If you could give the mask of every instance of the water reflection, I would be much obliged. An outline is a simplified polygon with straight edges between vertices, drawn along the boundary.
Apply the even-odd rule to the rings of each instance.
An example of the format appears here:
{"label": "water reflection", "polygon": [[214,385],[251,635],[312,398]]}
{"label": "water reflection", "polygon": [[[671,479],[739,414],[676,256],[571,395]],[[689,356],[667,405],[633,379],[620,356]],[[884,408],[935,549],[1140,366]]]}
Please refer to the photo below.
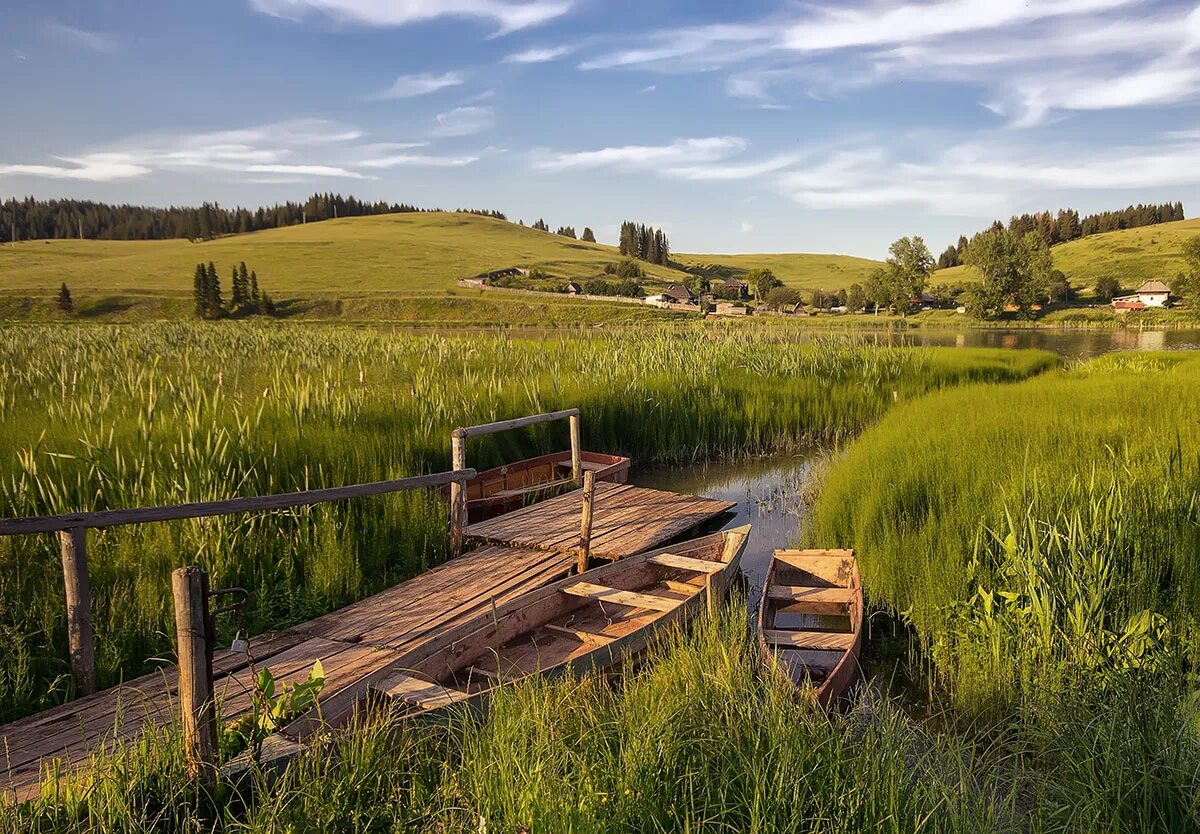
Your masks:
{"label": "water reflection", "polygon": [[1090,359],[1113,351],[1200,349],[1200,330],[1105,330],[1001,329],[978,328],[959,331],[949,330],[860,330],[862,337],[880,344],[938,347],[996,347],[1008,349],[1045,349],[1070,359]]}

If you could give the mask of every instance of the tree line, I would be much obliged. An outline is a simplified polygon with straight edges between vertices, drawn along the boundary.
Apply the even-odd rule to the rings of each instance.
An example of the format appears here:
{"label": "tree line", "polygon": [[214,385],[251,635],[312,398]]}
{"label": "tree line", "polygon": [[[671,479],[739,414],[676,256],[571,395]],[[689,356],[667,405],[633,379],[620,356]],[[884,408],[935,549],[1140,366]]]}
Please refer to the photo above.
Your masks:
{"label": "tree line", "polygon": [[[361,201],[354,197],[328,193],[316,193],[303,202],[288,202],[251,210],[243,207],[225,208],[216,203],[204,203],[198,207],[173,206],[164,208],[69,199],[39,200],[31,196],[21,199],[11,198],[0,205],[0,233],[10,240],[86,238],[108,240],[210,239],[219,236],[296,225],[307,222],[346,217],[403,213],[422,211],[411,204]],[[456,209],[460,212],[506,219],[503,213],[494,210]]]}
{"label": "tree line", "polygon": [[273,316],[276,311],[275,305],[269,294],[260,288],[256,271],[247,269],[246,263],[242,261],[232,271],[228,304],[223,297],[221,282],[215,264],[210,260],[207,265],[201,262],[196,265],[193,276],[193,292],[196,316],[206,319],[214,319],[236,314]]}
{"label": "tree line", "polygon": [[[992,224],[990,231],[1007,230],[1019,237],[1029,233],[1036,233],[1049,246],[1104,232],[1140,227],[1185,219],[1183,204],[1177,201],[1155,205],[1130,205],[1124,209],[1088,215],[1081,219],[1078,211],[1070,208],[1058,210],[1056,214],[1046,211],[1031,214],[1013,215],[1006,227],[999,219]],[[937,268],[946,268],[964,264],[967,242],[966,236],[960,236],[956,244],[952,244],[938,257]]]}
{"label": "tree line", "polygon": [[656,264],[665,265],[669,262],[670,251],[668,238],[663,230],[626,220],[621,226],[619,244],[619,250],[622,255]]}
{"label": "tree line", "polygon": [[[593,232],[590,227],[585,227],[580,235],[577,236],[574,226],[560,226],[554,233],[557,235],[574,239],[580,239],[586,242],[596,243],[596,239]],[[530,228],[549,233],[551,229],[544,219],[540,218],[532,224]],[[522,218],[518,223],[523,226],[526,224]]]}

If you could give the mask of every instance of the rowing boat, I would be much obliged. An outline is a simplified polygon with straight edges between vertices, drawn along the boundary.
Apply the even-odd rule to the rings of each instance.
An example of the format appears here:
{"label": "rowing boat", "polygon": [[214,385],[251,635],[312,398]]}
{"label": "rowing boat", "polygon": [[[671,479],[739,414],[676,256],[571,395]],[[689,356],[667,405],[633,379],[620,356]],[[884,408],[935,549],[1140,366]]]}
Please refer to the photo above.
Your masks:
{"label": "rowing boat", "polygon": [[[518,509],[533,501],[549,497],[560,491],[577,485],[572,476],[571,450],[566,450],[524,460],[482,471],[465,483],[468,517],[471,523],[488,519]],[[596,481],[607,481],[620,484],[626,482],[630,464],[630,458],[594,452],[580,451],[581,473],[590,470],[595,472]]]}
{"label": "rowing boat", "polygon": [[[724,597],[738,573],[749,530],[748,525],[614,561],[523,594],[438,635],[359,682],[322,701],[322,726],[343,724],[363,702],[391,701],[406,715],[431,713],[453,704],[478,705],[492,689],[537,674],[553,676],[613,668],[637,655],[655,632],[671,624],[687,620]],[[298,738],[320,728],[310,716],[296,721],[284,731]]]}
{"label": "rowing boat", "polygon": [[853,550],[777,550],[774,554],[764,584],[758,623],[760,647],[764,658],[783,667],[798,687],[811,686],[814,697],[821,706],[829,706],[845,693],[857,673],[863,633],[863,592],[857,563]]}

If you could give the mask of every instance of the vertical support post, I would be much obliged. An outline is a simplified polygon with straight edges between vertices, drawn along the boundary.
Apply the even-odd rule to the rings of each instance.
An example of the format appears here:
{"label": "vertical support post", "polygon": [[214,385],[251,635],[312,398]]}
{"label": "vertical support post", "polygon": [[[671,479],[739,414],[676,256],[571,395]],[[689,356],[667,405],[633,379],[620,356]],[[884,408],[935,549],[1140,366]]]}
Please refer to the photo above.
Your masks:
{"label": "vertical support post", "polygon": [[63,570],[66,601],[69,647],[73,674],[77,693],[84,695],[93,693],[96,689],[94,642],[90,602],[90,584],[86,548],[86,527],[76,527],[59,532],[61,558]]}
{"label": "vertical support post", "polygon": [[216,742],[216,721],[212,674],[212,625],[209,613],[208,576],[199,566],[179,568],[172,573],[172,590],[174,599],[178,655],[179,695],[182,717],[181,724],[185,756],[189,778],[211,785],[215,779]]}
{"label": "vertical support post", "polygon": [[581,573],[588,570],[590,559],[590,549],[592,526],[595,485],[595,472],[589,469],[583,476],[581,528],[577,560],[577,572]]}
{"label": "vertical support post", "polygon": [[716,589],[716,585],[712,573],[705,573],[705,591],[707,611],[710,618],[715,617],[717,610],[717,601],[714,595]]}
{"label": "vertical support post", "polygon": [[[465,483],[460,480],[450,484],[451,523],[450,538],[451,559],[461,555],[468,517]],[[452,433],[451,443],[452,447],[452,468],[457,471],[466,468],[465,435],[462,429],[455,429]]]}
{"label": "vertical support post", "polygon": [[571,449],[572,478],[576,485],[581,484],[581,451],[580,428],[580,417],[578,414],[569,416],[570,439]]}

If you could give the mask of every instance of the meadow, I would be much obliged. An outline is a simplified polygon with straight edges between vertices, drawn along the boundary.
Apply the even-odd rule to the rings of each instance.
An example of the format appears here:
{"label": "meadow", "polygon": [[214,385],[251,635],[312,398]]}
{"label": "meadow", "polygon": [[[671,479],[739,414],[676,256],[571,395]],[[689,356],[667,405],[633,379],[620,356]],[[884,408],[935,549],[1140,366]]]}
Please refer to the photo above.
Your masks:
{"label": "meadow", "polygon": [[[1123,832],[1200,830],[1200,700],[1189,672],[1196,657],[1195,601],[1200,595],[1196,395],[1200,361],[1183,354],[1118,354],[1066,368],[1043,352],[874,348],[843,336],[805,345],[780,332],[694,328],[642,335],[541,338],[412,336],[376,329],[217,326],[7,328],[0,352],[15,371],[0,399],[10,470],[1,483],[5,514],[133,504],[322,485],[443,468],[450,425],[569,405],[583,407],[585,445],[650,461],[783,451],[805,443],[851,441],[832,457],[814,507],[813,539],[857,547],[873,607],[912,626],[919,648],[908,661],[929,691],[918,703],[893,700],[881,678],[832,716],[814,712],[756,662],[744,600],[655,646],[645,666],[620,677],[533,683],[502,692],[485,715],[460,714],[435,727],[377,719],[272,776],[259,772],[237,793],[200,794],[186,781],[172,729],[153,735],[99,764],[96,783],[0,813],[0,831],[772,831]],[[112,530],[96,547],[106,597],[122,601],[105,615],[108,676],[168,647],[162,576],[174,565],[193,560],[255,589],[257,624],[284,623],[368,592],[441,559],[446,507],[434,499],[411,496],[260,518],[157,525],[123,541]],[[65,687],[38,690],[63,654],[57,564],[50,542],[23,542],[2,553],[0,598],[22,600],[5,614],[6,641],[33,657],[48,635],[55,649],[25,681],[28,698],[5,704],[11,714],[66,694]],[[478,466],[562,445],[566,439],[548,431],[471,446],[470,461]],[[0,669],[22,668],[11,654]]]}
{"label": "meadow", "polygon": [[[451,427],[574,406],[581,407],[587,447],[631,455],[640,463],[780,451],[811,443],[844,441],[893,405],[933,389],[975,380],[1014,380],[1043,370],[1057,361],[1045,353],[875,348],[845,337],[802,344],[787,334],[688,329],[610,336],[515,339],[502,335],[436,336],[343,327],[264,326],[227,322],[205,325],[10,327],[0,331],[0,360],[8,370],[1,389],[0,517],[153,505],[346,484],[447,469]],[[116,528],[94,537],[90,552],[99,675],[105,686],[144,670],[147,659],[171,654],[168,571],[183,564],[202,563],[218,584],[250,587],[256,601],[250,624],[257,630],[303,620],[404,579],[444,558],[446,508],[429,496],[405,495],[280,513]],[[52,536],[0,538],[0,720],[49,705],[69,695],[61,576]],[[469,450],[471,464],[483,467],[566,446],[566,436],[547,430],[492,438]]]}

